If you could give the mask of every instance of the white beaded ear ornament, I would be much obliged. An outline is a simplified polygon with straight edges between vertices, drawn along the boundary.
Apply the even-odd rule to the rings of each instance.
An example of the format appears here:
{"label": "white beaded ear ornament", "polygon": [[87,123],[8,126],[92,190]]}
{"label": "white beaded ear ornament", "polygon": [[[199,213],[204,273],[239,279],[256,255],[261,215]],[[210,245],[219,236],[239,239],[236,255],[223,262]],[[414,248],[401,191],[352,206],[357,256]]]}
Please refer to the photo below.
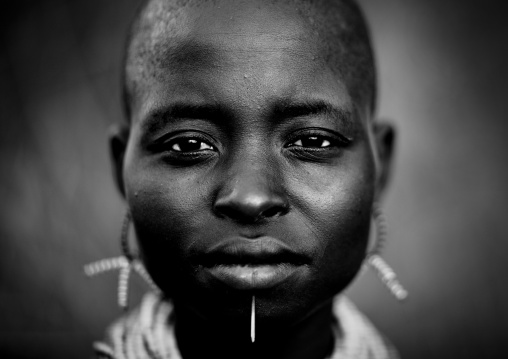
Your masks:
{"label": "white beaded ear ornament", "polygon": [[376,227],[376,241],[371,251],[366,255],[366,264],[368,264],[370,268],[374,270],[384,285],[397,300],[402,301],[408,297],[408,292],[398,280],[394,271],[380,255],[383,246],[386,241],[387,230],[386,229],[386,222],[381,210],[377,205],[374,204],[372,216]]}
{"label": "white beaded ear ornament", "polygon": [[129,211],[127,211],[122,225],[121,234],[121,245],[123,256],[104,259],[88,264],[84,266],[84,271],[87,276],[91,277],[113,270],[120,270],[119,277],[117,294],[118,304],[124,310],[128,309],[128,295],[130,274],[132,270],[138,273],[148,284],[154,292],[159,293],[161,292],[148,273],[141,260],[130,251],[128,238],[131,219],[131,215]]}

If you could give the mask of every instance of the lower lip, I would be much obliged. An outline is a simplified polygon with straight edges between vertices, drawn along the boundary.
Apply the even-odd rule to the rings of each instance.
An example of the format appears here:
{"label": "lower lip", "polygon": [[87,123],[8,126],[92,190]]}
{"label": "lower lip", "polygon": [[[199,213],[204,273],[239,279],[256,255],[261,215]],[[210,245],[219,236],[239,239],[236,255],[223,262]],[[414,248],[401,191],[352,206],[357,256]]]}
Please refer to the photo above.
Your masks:
{"label": "lower lip", "polygon": [[279,264],[277,265],[258,265],[252,266],[230,265],[220,265],[210,268],[206,268],[209,274],[216,279],[231,287],[242,290],[253,290],[268,289],[276,286],[287,280],[291,277],[297,274],[301,267],[288,264]]}

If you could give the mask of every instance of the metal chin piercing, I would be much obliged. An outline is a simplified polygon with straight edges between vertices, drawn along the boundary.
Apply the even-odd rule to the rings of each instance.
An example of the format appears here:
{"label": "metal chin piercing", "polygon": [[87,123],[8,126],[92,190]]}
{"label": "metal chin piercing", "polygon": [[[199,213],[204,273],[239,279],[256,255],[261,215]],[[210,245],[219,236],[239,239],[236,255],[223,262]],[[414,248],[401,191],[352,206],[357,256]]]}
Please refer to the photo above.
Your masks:
{"label": "metal chin piercing", "polygon": [[123,256],[105,259],[88,264],[84,266],[84,271],[86,276],[91,277],[95,276],[99,274],[113,270],[119,270],[119,277],[117,295],[118,305],[125,310],[128,308],[128,298],[129,282],[131,271],[133,270],[145,280],[154,292],[159,293],[161,292],[148,273],[141,260],[130,251],[128,238],[129,236],[129,230],[131,219],[130,211],[127,211],[123,223],[121,233],[121,245]]}
{"label": "metal chin piercing", "polygon": [[251,338],[251,342],[254,343],[255,341],[255,296],[252,297],[251,312],[251,328],[250,326],[251,332],[250,331]]}
{"label": "metal chin piercing", "polygon": [[386,222],[381,210],[377,205],[374,205],[372,214],[376,227],[376,240],[372,250],[367,255],[366,262],[376,273],[385,286],[397,300],[402,301],[408,297],[408,292],[398,280],[394,271],[380,255],[381,250],[386,240],[387,231],[386,228]]}

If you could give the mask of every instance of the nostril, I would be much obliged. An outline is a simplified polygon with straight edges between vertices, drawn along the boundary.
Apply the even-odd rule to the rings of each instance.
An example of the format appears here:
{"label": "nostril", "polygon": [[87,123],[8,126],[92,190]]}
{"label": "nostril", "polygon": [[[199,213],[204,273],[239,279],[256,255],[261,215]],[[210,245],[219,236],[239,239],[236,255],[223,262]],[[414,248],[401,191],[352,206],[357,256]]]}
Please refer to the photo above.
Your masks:
{"label": "nostril", "polygon": [[214,211],[219,217],[232,219],[232,220],[240,222],[256,222],[272,218],[286,214],[288,211],[288,207],[283,199],[275,195],[263,195],[253,196],[252,194],[246,195],[241,195],[236,194],[223,197],[217,199],[214,205]]}
{"label": "nostril", "polygon": [[281,206],[274,206],[272,207],[267,209],[262,212],[260,216],[264,218],[268,218],[277,216],[278,215],[285,214],[287,211],[285,207]]}
{"label": "nostril", "polygon": [[219,205],[214,208],[216,213],[221,217],[225,218],[229,218],[239,222],[256,222],[272,218],[286,214],[288,211],[285,206],[279,206],[275,205],[265,209],[258,207],[257,208],[253,207],[237,205]]}

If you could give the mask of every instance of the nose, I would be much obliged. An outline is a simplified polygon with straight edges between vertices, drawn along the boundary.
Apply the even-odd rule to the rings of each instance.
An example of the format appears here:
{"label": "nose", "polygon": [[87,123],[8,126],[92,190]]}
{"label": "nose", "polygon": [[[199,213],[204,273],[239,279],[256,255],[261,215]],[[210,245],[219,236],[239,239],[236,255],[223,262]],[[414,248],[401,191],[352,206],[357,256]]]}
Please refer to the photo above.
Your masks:
{"label": "nose", "polygon": [[224,185],[219,191],[214,204],[214,209],[217,215],[242,223],[253,223],[284,215],[288,212],[289,208],[288,201],[282,190],[281,185],[272,178],[261,171],[251,169],[242,172],[230,177]]}

